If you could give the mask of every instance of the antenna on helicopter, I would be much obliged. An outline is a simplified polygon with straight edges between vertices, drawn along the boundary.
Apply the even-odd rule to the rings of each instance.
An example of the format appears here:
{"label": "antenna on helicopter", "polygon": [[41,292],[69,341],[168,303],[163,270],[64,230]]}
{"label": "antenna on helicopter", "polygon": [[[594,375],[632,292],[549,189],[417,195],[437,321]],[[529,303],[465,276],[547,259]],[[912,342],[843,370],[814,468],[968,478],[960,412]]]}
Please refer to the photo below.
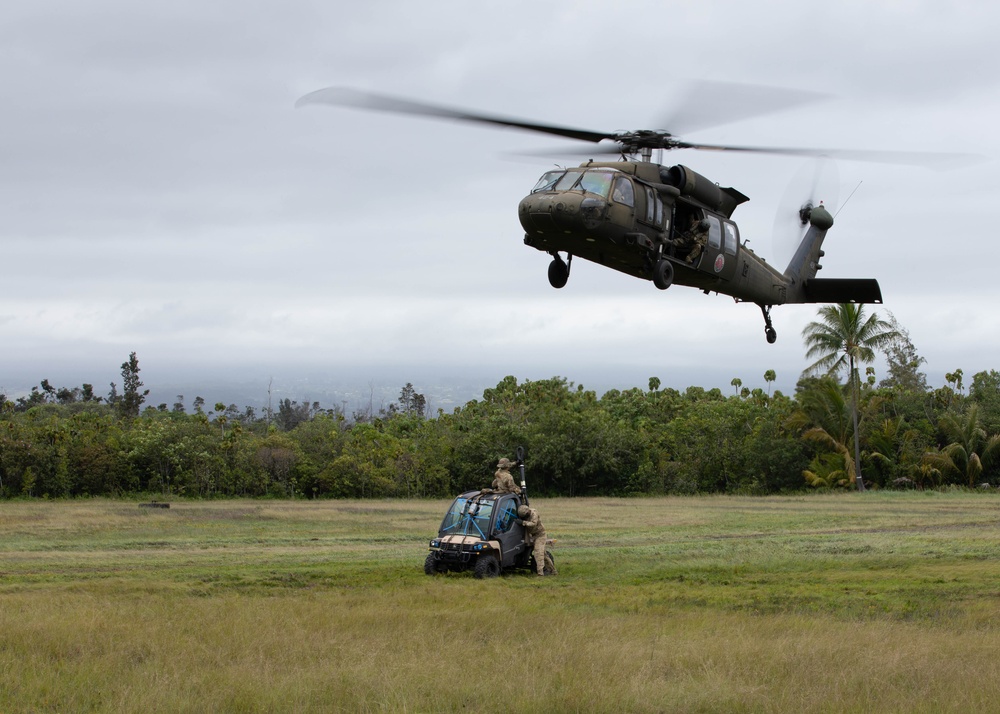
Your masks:
{"label": "antenna on helicopter", "polygon": [[863,181],[859,181],[858,185],[855,188],[849,195],[847,198],[834,215],[834,218],[836,218],[846,205],[847,203],[860,187]]}

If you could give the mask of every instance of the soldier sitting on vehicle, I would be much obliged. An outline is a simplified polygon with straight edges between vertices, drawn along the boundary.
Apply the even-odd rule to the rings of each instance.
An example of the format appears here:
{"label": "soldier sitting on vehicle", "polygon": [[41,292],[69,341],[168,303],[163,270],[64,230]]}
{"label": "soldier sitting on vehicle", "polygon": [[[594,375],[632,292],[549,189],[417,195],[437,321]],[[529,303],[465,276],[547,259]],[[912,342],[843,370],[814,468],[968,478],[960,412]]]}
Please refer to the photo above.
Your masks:
{"label": "soldier sitting on vehicle", "polygon": [[482,493],[491,492],[501,494],[506,493],[521,494],[521,489],[516,484],[513,477],[510,472],[510,468],[516,464],[505,457],[499,460],[497,469],[491,489],[482,489]]}
{"label": "soldier sitting on vehicle", "polygon": [[525,530],[525,542],[529,545],[533,544],[532,552],[538,576],[543,576],[547,567],[552,575],[557,574],[554,562],[547,552],[546,547],[548,541],[547,534],[536,510],[526,505],[521,505],[518,509],[517,513],[522,520],[522,524]]}

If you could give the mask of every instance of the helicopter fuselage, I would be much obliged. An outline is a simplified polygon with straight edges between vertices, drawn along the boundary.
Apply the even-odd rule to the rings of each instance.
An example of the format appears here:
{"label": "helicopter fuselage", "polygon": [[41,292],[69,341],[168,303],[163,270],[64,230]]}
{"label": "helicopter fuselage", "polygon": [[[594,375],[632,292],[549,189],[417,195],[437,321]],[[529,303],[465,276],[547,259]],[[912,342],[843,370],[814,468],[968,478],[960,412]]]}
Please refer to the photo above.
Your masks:
{"label": "helicopter fuselage", "polygon": [[[676,283],[758,304],[764,313],[768,341],[775,341],[769,315],[770,306],[788,303],[838,302],[882,302],[876,280],[817,280],[822,253],[821,244],[834,219],[822,206],[803,208],[802,219],[809,227],[789,266],[781,273],[741,242],[739,228],[731,218],[734,209],[749,198],[733,188],[722,188],[684,166],[665,167],[648,161],[621,161],[617,162],[589,162],[578,167],[548,171],[519,205],[519,219],[525,231],[524,243],[553,256],[548,279],[555,288],[566,285],[573,256],[652,282],[662,290]],[[569,255],[569,263],[562,262],[561,251]]]}
{"label": "helicopter fuselage", "polygon": [[[808,202],[798,211],[805,233],[793,259],[781,273],[742,243],[731,213],[748,198],[734,188],[723,188],[681,165],[667,167],[651,162],[652,151],[685,149],[810,156],[844,155],[862,159],[866,152],[736,146],[687,142],[666,129],[602,132],[486,114],[341,87],[327,87],[302,96],[295,105],[325,104],[514,128],[593,143],[595,154],[621,154],[623,161],[589,162],[578,167],[547,172],[520,204],[519,216],[527,245],[550,254],[549,281],[557,289],[567,284],[573,255],[654,283],[662,291],[674,283],[733,296],[736,301],[752,301],[762,309],[768,342],[776,341],[769,314],[772,305],[790,303],[882,302],[880,288],[874,279],[816,279],[823,240],[834,219],[823,207]],[[764,89],[772,101],[780,95],[783,106],[792,106],[818,98],[815,94]],[[701,105],[707,92],[732,93],[732,84],[696,87],[697,105]],[[875,160],[903,159],[904,164],[914,162],[913,153],[875,152]],[[761,113],[759,107],[746,106],[742,118]],[[627,156],[641,157],[640,161],[623,159]]]}

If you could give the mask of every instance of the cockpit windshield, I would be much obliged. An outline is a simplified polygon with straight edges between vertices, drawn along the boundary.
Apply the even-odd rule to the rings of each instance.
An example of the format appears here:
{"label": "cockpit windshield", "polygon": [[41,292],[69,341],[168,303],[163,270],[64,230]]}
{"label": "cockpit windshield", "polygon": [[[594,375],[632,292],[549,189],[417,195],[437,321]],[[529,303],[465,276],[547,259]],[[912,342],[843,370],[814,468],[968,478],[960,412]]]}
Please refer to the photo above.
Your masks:
{"label": "cockpit windshield", "polygon": [[439,532],[440,536],[451,535],[466,535],[485,539],[488,533],[494,505],[493,500],[467,499],[459,496],[453,503],[443,521]]}
{"label": "cockpit windshield", "polygon": [[572,189],[579,179],[583,172],[579,170],[572,170],[565,173],[565,174],[555,185],[554,189],[558,191],[566,191]]}
{"label": "cockpit windshield", "polygon": [[562,177],[565,172],[560,170],[556,170],[547,172],[540,178],[531,192],[532,193],[551,190],[558,180]]}
{"label": "cockpit windshield", "polygon": [[577,190],[598,195],[607,199],[614,179],[614,173],[609,171],[579,170],[560,172],[550,172],[544,175],[533,190],[533,192],[544,190],[566,191]]}
{"label": "cockpit windshield", "polygon": [[589,170],[575,169],[573,170],[555,170],[547,172],[540,178],[531,192],[579,190],[607,198],[615,177],[615,172],[604,170]]}
{"label": "cockpit windshield", "polygon": [[586,171],[580,181],[578,188],[586,192],[596,194],[605,198],[608,196],[613,179],[613,173],[605,171]]}

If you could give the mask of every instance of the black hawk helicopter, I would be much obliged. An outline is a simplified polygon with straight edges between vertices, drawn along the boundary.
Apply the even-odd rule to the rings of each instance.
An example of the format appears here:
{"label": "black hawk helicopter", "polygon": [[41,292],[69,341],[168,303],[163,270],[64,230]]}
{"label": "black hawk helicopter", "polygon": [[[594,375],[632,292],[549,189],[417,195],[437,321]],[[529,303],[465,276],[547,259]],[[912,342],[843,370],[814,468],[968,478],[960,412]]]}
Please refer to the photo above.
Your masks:
{"label": "black hawk helicopter", "polygon": [[[754,302],[763,312],[767,342],[777,340],[770,316],[772,306],[793,303],[882,303],[881,290],[876,279],[818,278],[824,238],[835,221],[825,206],[808,201],[798,210],[805,233],[785,271],[775,269],[746,245],[731,214],[749,198],[736,189],[719,185],[683,165],[665,166],[652,161],[653,150],[694,149],[828,157],[925,165],[930,158],[956,155],[898,152],[746,147],[684,142],[668,131],[595,132],[476,113],[346,88],[330,87],[302,96],[295,105],[326,104],[511,127],[600,144],[587,153],[619,155],[620,161],[588,161],[576,167],[546,171],[518,208],[525,244],[553,256],[547,272],[551,286],[562,289],[567,283],[574,256],[647,280],[662,291],[676,284],[727,295],[739,302]],[[781,106],[744,110],[739,118],[814,100],[822,95],[786,90],[771,90]]]}

